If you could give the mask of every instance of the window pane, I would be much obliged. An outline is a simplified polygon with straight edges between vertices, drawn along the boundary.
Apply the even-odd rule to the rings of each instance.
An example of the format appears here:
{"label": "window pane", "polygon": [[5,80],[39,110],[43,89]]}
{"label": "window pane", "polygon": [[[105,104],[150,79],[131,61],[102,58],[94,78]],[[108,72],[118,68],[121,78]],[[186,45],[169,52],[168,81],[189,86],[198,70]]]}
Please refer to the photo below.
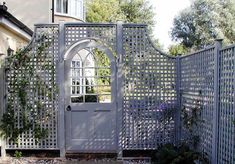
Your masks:
{"label": "window pane", "polygon": [[110,77],[106,77],[100,76],[102,77],[97,77],[97,81],[98,85],[110,85],[111,83],[111,78]]}
{"label": "window pane", "polygon": [[72,66],[74,69],[75,67],[75,65],[76,61],[72,61],[71,67]]}
{"label": "window pane", "polygon": [[91,93],[97,93],[96,90],[95,86],[88,85],[90,86],[85,86],[86,90],[86,94]]}
{"label": "window pane", "polygon": [[98,86],[98,93],[101,94],[111,94],[111,86]]}
{"label": "window pane", "polygon": [[85,102],[97,102],[97,95],[85,95]]}
{"label": "window pane", "polygon": [[72,93],[73,94],[75,94],[75,86],[73,86],[71,87]]}
{"label": "window pane", "polygon": [[61,12],[61,0],[56,0],[56,12]]}
{"label": "window pane", "polygon": [[97,75],[100,76],[110,76],[111,73],[109,68],[98,68],[97,71]]}
{"label": "window pane", "polygon": [[99,103],[110,103],[111,101],[111,95],[99,95]]}
{"label": "window pane", "polygon": [[74,67],[78,68],[82,67],[80,65],[80,61],[76,61],[76,66]]}
{"label": "window pane", "polygon": [[72,79],[71,93],[72,95],[77,94],[81,94],[81,87],[80,82],[81,84],[81,79]]}
{"label": "window pane", "polygon": [[83,10],[83,5],[82,0],[72,0],[70,5],[71,11],[68,12],[72,15],[70,16],[74,16],[79,18],[82,19],[83,19],[83,13],[82,8]]}
{"label": "window pane", "polygon": [[81,82],[77,81],[76,88],[77,92],[75,93],[80,94],[81,93],[80,90],[80,83]]}
{"label": "window pane", "polygon": [[63,13],[68,13],[68,0],[63,0]]}
{"label": "window pane", "polygon": [[81,76],[81,69],[78,69],[72,68],[71,72],[71,76],[76,79],[80,78]]}
{"label": "window pane", "polygon": [[75,97],[71,97],[71,103],[82,103],[83,101],[83,96],[79,96]]}

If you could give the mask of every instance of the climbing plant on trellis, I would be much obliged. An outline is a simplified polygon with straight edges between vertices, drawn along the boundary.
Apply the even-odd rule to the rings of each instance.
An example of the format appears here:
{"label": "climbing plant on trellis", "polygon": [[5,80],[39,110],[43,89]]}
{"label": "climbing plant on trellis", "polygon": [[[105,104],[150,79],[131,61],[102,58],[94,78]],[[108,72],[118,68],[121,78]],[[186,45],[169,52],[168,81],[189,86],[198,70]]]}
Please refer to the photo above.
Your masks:
{"label": "climbing plant on trellis", "polygon": [[31,44],[26,48],[11,55],[7,58],[5,67],[7,84],[6,93],[7,97],[6,104],[6,110],[3,116],[1,124],[1,133],[7,140],[7,148],[56,148],[57,144],[56,138],[57,134],[56,125],[57,120],[56,117],[58,89],[56,85],[56,72],[55,68],[56,60],[54,45],[57,40],[56,38],[58,31],[56,26],[52,26],[51,28],[45,29],[38,28]]}

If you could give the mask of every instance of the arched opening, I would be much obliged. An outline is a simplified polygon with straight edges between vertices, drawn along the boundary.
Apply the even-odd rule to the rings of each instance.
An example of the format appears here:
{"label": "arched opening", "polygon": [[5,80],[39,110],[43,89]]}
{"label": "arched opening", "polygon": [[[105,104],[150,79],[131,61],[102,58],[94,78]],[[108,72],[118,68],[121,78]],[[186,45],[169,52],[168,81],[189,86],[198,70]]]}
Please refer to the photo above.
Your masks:
{"label": "arched opening", "polygon": [[78,51],[73,57],[71,61],[71,75],[70,79],[71,87],[71,103],[110,103],[111,101],[111,64],[109,58],[101,51],[97,48],[93,48],[89,47]]}

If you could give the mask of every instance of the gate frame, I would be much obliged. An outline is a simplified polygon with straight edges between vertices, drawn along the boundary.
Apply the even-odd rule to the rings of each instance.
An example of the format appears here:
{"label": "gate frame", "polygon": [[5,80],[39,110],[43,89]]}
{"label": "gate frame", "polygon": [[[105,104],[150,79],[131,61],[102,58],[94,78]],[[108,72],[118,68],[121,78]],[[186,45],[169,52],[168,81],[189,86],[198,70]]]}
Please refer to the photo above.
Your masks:
{"label": "gate frame", "polygon": [[117,27],[116,36],[117,40],[116,51],[117,55],[116,64],[117,74],[116,72],[117,78],[117,89],[116,93],[118,98],[117,103],[116,120],[116,124],[117,136],[116,134],[117,140],[117,149],[118,157],[122,157],[122,143],[120,142],[122,139],[122,132],[123,118],[123,97],[124,93],[123,86],[123,65],[124,67],[123,60],[123,43],[123,23],[122,21],[118,21],[117,24],[116,29]]}
{"label": "gate frame", "polygon": [[58,65],[56,66],[57,70],[57,77],[59,89],[58,108],[58,143],[60,151],[60,157],[65,157],[66,150],[65,149],[65,127],[65,101],[64,96],[65,98],[64,81],[64,63],[65,45],[65,37],[64,22],[60,22],[59,25],[59,52]]}
{"label": "gate frame", "polygon": [[[65,95],[64,74],[64,63],[65,55],[69,53],[70,51],[71,53],[70,48],[73,47],[71,50],[77,46],[79,42],[83,43],[82,40],[90,39],[94,40],[94,38],[84,38],[81,40],[72,45],[67,51],[65,48],[65,24],[67,23],[61,22],[59,24],[59,55],[58,62],[56,66],[57,70],[57,83],[59,88],[58,109],[58,144],[60,152],[60,157],[65,157],[66,151],[66,143],[65,122]],[[122,122],[122,111],[123,89],[123,74],[122,67],[123,69],[122,56],[123,52],[122,37],[123,33],[122,32],[122,22],[120,21],[119,20],[116,26],[117,31],[116,34],[117,39],[116,52],[117,55],[115,65],[116,63],[116,81],[117,79],[115,92],[117,100],[116,101],[116,140],[116,144],[118,156],[121,157],[122,155],[122,146],[120,142],[120,140],[122,136],[121,132]],[[74,47],[72,46],[75,45]]]}

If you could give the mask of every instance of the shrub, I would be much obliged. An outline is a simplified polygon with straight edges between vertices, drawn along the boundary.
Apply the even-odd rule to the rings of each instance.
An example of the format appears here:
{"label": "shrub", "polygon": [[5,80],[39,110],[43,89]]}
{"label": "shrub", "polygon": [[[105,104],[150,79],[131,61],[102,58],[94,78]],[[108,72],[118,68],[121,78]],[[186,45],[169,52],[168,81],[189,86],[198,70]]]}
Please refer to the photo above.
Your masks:
{"label": "shrub", "polygon": [[175,146],[171,144],[168,144],[164,145],[156,152],[155,157],[156,158],[155,163],[158,164],[192,164],[198,162],[202,163],[200,164],[205,164],[209,163],[207,159],[204,156],[204,155],[199,152],[192,150],[184,143],[179,146]]}

